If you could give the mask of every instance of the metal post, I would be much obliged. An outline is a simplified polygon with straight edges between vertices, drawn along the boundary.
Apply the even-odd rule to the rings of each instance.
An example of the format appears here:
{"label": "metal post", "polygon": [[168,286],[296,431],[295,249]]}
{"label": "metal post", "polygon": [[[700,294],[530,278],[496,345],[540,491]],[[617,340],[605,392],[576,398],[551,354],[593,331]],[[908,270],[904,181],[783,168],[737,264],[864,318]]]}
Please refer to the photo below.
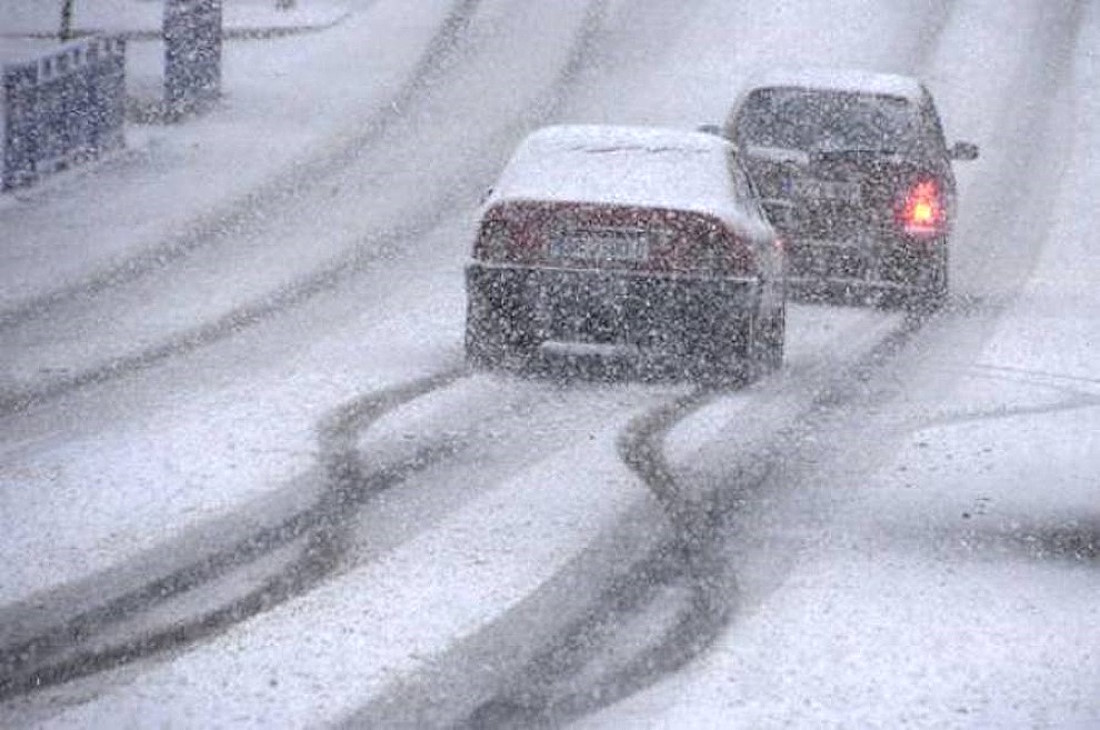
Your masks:
{"label": "metal post", "polygon": [[61,18],[59,34],[60,41],[63,43],[72,39],[72,20],[74,5],[74,0],[63,0],[61,10]]}
{"label": "metal post", "polygon": [[167,118],[172,121],[201,110],[215,101],[220,95],[221,80],[222,26],[221,0],[168,0],[165,5],[164,26],[165,48],[165,105]]}

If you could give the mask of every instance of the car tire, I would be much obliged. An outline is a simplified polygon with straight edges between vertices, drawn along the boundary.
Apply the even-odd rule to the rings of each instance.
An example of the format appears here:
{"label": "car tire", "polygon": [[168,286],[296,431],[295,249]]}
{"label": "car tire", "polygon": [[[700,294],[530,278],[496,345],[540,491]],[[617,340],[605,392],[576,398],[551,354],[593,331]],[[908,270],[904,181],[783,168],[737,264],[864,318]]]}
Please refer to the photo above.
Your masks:
{"label": "car tire", "polygon": [[753,374],[757,377],[769,374],[781,368],[784,356],[786,314],[784,305],[766,319],[760,320],[754,333],[752,358]]}
{"label": "car tire", "polygon": [[472,307],[467,316],[465,335],[465,350],[466,362],[472,367],[478,369],[498,369],[504,361],[506,353],[505,344],[498,334],[495,327],[489,326],[487,317],[474,312]]}
{"label": "car tire", "polygon": [[929,258],[919,272],[916,289],[912,293],[907,302],[908,310],[927,313],[938,310],[944,305],[948,297],[949,285],[949,268],[948,249],[946,240],[937,241],[935,255]]}
{"label": "car tire", "polygon": [[465,332],[465,354],[467,363],[472,367],[487,370],[507,368],[521,369],[527,365],[534,350],[528,335],[528,328],[512,313],[497,306],[490,300],[479,296],[472,296],[468,305]]}
{"label": "car tire", "polygon": [[739,318],[732,328],[733,332],[726,337],[721,337],[717,340],[726,344],[722,347],[717,347],[709,356],[699,379],[711,387],[727,387],[733,385],[744,385],[778,368],[782,362],[785,319],[780,313],[767,319],[754,315]]}

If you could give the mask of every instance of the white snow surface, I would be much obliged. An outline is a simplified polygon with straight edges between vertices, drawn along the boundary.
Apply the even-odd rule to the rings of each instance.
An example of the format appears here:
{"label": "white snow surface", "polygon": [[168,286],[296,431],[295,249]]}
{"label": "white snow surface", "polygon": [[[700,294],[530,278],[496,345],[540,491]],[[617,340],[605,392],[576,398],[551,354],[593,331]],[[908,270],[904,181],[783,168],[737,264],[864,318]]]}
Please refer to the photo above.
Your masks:
{"label": "white snow surface", "polygon": [[[626,515],[642,494],[628,470],[615,456],[614,441],[625,413],[600,425],[591,438],[523,471],[447,515],[445,519],[366,566],[343,575],[273,613],[257,617],[199,650],[143,676],[138,683],[119,687],[99,701],[53,717],[43,727],[109,727],[125,717],[124,726],[137,727],[201,724],[212,715],[237,727],[262,728],[320,726],[340,720],[401,677],[427,665],[446,646],[466,638],[522,601],[575,558],[577,544],[584,544]],[[563,479],[574,463],[586,463],[588,480]],[[293,658],[287,656],[286,636],[301,642]]]}
{"label": "white snow surface", "polygon": [[[582,728],[826,727],[1091,728],[1100,726],[1100,582],[1094,561],[1049,541],[1058,534],[1095,540],[1100,517],[1100,387],[1095,364],[1100,351],[1096,207],[1089,203],[1100,180],[1100,67],[1095,50],[1100,42],[1100,14],[1094,4],[1083,18],[1073,66],[1070,164],[1063,171],[1050,226],[1026,287],[970,359],[950,336],[938,345],[925,341],[925,373],[905,395],[910,408],[903,424],[879,418],[833,437],[864,445],[865,452],[814,465],[812,496],[778,495],[770,516],[772,549],[788,550],[790,568],[777,579],[751,559],[751,547],[741,542],[745,603],[713,649],[686,670],[580,723]],[[1045,7],[1036,3],[974,3],[955,16],[959,29],[1001,23],[1017,31],[1038,20]],[[995,59],[1002,44],[1012,47],[1011,33],[983,38],[982,52]],[[898,427],[904,435],[896,445],[890,435]]]}
{"label": "white snow surface", "polygon": [[747,83],[753,87],[789,87],[863,93],[875,95],[899,97],[913,103],[919,102],[921,95],[920,81],[914,77],[897,74],[879,73],[862,69],[798,67],[792,68],[771,68],[753,73]]}
{"label": "white snow surface", "polygon": [[[349,3],[338,0],[303,0],[285,8],[279,8],[274,0],[222,0],[223,29],[227,31],[259,30],[312,29],[329,26],[347,17]],[[110,33],[158,33],[162,29],[165,3],[154,0],[77,0],[73,5],[72,30],[77,33],[97,32]],[[24,0],[0,0],[0,33],[8,37],[29,34],[51,34],[59,32],[61,3],[31,2]]]}
{"label": "white snow surface", "polygon": [[[1100,7],[1085,3],[1074,60],[1071,149],[1024,293],[987,333],[949,316],[926,327],[903,409],[835,435],[853,445],[786,494],[765,494],[738,554],[745,601],[712,650],[677,675],[579,724],[590,727],[1095,727],[1100,725],[1100,584],[1094,564],[1044,554],[1043,535],[1100,521],[1097,358],[1097,212],[1100,129]],[[241,508],[315,466],[316,420],[347,399],[458,363],[462,320],[461,267],[470,215],[440,225],[413,249],[440,253],[371,278],[343,303],[321,307],[325,333],[283,361],[266,362],[262,331],[237,349],[167,368],[169,374],[74,399],[68,412],[9,427],[0,447],[0,606],[123,563],[194,525]],[[567,421],[579,441],[568,448],[499,467],[506,474],[423,526],[395,525],[408,536],[312,592],[187,650],[69,694],[65,688],[0,707],[0,725],[70,727],[305,726],[337,720],[515,606],[649,496],[618,461],[614,436],[625,419],[668,393],[628,390],[590,398],[604,417]],[[407,75],[450,3],[380,0],[355,4],[345,22],[308,39],[229,47],[225,102],[210,115],[178,128],[128,128],[131,153],[96,170],[67,175],[0,203],[0,307],[6,310],[146,249],[344,135]],[[1042,0],[920,2],[707,0],[692,8],[696,21],[669,38],[659,11],[635,15],[630,1],[611,2],[602,67],[563,112],[582,121],[685,127],[725,117],[739,78],[767,63],[860,66],[926,77],[949,127],[983,144],[983,161],[960,173],[964,219],[955,286],[980,294],[999,265],[972,226],[1006,216],[1001,210],[976,210],[967,194],[1017,152],[1010,122],[1033,36],[1057,9]],[[782,423],[819,388],[828,368],[851,362],[897,325],[896,316],[792,306],[786,369],[757,387],[716,401],[670,434],[667,455],[681,469],[718,462],[731,443],[757,444],[752,430]],[[381,440],[398,450],[402,436],[500,406],[491,384],[459,390],[458,405],[385,423]],[[524,10],[531,22],[576,23],[579,3],[548,3]],[[493,28],[518,23],[509,0],[494,0],[478,33],[489,46]],[[311,211],[334,239],[369,203],[358,208]],[[515,107],[509,87],[468,92],[469,103]],[[926,61],[917,28],[938,14],[947,20]],[[454,109],[434,110],[409,126],[444,127]],[[78,361],[84,345],[78,334],[56,347]],[[165,309],[165,318],[201,319],[208,309]],[[162,389],[186,376],[203,382],[196,391]],[[1048,101],[1031,84],[1023,100],[1028,108]],[[311,251],[284,251],[309,266]],[[231,298],[232,266],[220,281]],[[1011,540],[1017,526],[1034,540]],[[319,321],[293,321],[305,333]]]}
{"label": "white snow surface", "polygon": [[522,142],[508,163],[487,202],[487,206],[518,200],[621,205],[705,213],[726,223],[735,232],[762,240],[771,231],[765,223],[745,210],[744,192],[737,190],[730,172],[732,150],[728,142],[712,134],[655,128],[588,125],[553,126],[535,132]]}
{"label": "white snow surface", "polygon": [[[151,547],[164,538],[271,490],[273,483],[309,468],[315,455],[314,416],[289,417],[316,411],[295,390],[309,382],[335,400],[353,394],[362,377],[341,378],[334,370],[306,375],[298,362],[263,377],[220,387],[215,376],[202,394],[163,393],[160,405],[135,420],[69,436],[59,444],[49,432],[41,439],[8,441],[1,446],[0,501],[6,524],[0,550],[7,568],[0,578],[0,606],[100,570]],[[296,57],[294,45],[284,57],[264,59],[278,77],[295,68],[298,83],[308,82],[315,93],[292,110],[285,105],[296,93],[284,84],[274,84],[271,75],[233,64],[234,49],[227,50],[226,88],[236,101],[180,129],[152,129],[149,155],[96,173],[87,170],[32,191],[0,211],[4,228],[0,296],[6,304],[98,271],[107,263],[141,251],[176,226],[201,215],[205,209],[254,185],[312,150],[354,116],[385,102],[387,92],[404,78],[450,6],[446,3],[419,3],[415,11],[396,1],[371,3],[368,11],[329,32],[367,39],[352,46],[376,72],[365,80],[353,67],[343,79],[331,76],[332,63],[348,60],[339,36]],[[91,355],[89,341],[79,334],[55,346],[54,361],[61,370]],[[4,348],[0,384],[14,379],[20,353]],[[384,365],[371,376],[379,384],[419,372],[403,363],[388,377]],[[201,303],[206,305],[241,294],[223,283]],[[164,309],[168,321],[189,322],[193,316],[178,305]],[[325,111],[305,130],[294,117]],[[255,55],[263,49],[249,45],[236,50]],[[82,182],[95,184],[81,194]]]}
{"label": "white snow surface", "polygon": [[[126,125],[127,150],[94,172],[81,168],[46,181],[36,189],[0,196],[5,246],[0,251],[0,312],[15,308],[31,299],[81,281],[90,274],[117,266],[137,254],[154,250],[166,240],[186,236],[202,219],[241,198],[279,172],[285,172],[340,142],[356,130],[353,121],[379,108],[408,76],[451,4],[444,0],[410,3],[382,0],[363,4],[365,8],[324,33],[264,41],[228,41],[223,50],[222,86],[225,99],[212,113],[181,126]],[[160,79],[164,57],[155,44],[131,43],[128,52],[127,77]],[[130,0],[129,5],[148,6],[143,0]]]}

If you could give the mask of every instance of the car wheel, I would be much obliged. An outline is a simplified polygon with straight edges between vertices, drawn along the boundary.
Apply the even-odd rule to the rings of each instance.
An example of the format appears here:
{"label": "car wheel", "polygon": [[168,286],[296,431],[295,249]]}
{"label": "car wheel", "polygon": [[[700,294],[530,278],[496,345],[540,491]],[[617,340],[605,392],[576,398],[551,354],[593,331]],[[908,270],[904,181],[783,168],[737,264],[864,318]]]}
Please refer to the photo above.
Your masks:
{"label": "car wheel", "polygon": [[757,315],[746,317],[739,322],[736,335],[730,339],[729,345],[713,357],[707,370],[709,383],[715,385],[743,384],[751,382],[780,368],[784,354],[785,328],[785,306],[768,318]]}
{"label": "car wheel", "polygon": [[481,369],[496,369],[510,367],[521,369],[527,365],[534,350],[528,334],[528,328],[515,316],[481,297],[472,297],[468,307],[465,332],[465,351],[467,363],[473,367]]}
{"label": "car wheel", "polygon": [[724,387],[744,381],[747,360],[747,344],[751,331],[749,319],[738,316],[727,320],[715,319],[708,328],[680,345],[675,359],[680,378],[696,382],[708,387]]}
{"label": "car wheel", "polygon": [[465,353],[467,363],[474,368],[483,369],[493,369],[498,367],[503,363],[505,355],[505,344],[494,327],[489,326],[487,319],[482,312],[476,312],[472,306],[467,315],[465,335]]}
{"label": "car wheel", "polygon": [[753,338],[754,349],[752,357],[755,376],[761,376],[774,372],[782,366],[785,344],[785,323],[786,317],[785,306],[781,306],[770,318],[760,321]]}
{"label": "car wheel", "polygon": [[936,247],[936,254],[929,259],[920,269],[915,289],[908,300],[908,309],[920,312],[929,312],[937,310],[945,303],[948,295],[949,283],[948,249],[946,241],[938,241]]}

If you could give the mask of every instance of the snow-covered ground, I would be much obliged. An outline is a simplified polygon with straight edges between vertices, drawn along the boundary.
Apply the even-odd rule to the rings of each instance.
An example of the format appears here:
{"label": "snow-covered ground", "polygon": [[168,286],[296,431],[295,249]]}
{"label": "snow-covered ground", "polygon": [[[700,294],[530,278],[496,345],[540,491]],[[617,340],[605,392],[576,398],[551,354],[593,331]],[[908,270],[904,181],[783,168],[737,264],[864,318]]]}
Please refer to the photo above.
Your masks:
{"label": "snow-covered ground", "polygon": [[[326,28],[348,16],[351,3],[340,0],[307,0],[282,7],[274,0],[222,0],[223,30],[232,35],[251,29],[270,32],[290,29],[313,30]],[[156,0],[76,0],[72,6],[71,31],[77,35],[95,32],[141,36],[158,33],[162,30],[165,4]],[[0,4],[0,37],[37,36],[57,34],[60,28],[62,3],[26,2],[19,0],[3,0]]]}
{"label": "snow-covered ground", "polygon": [[[231,205],[262,181],[340,136],[341,126],[388,103],[391,92],[407,78],[450,7],[446,3],[419,4],[415,14],[398,3],[376,3],[346,26],[328,32],[349,34],[304,48],[289,40],[275,50],[248,43],[227,48],[226,107],[181,127],[133,131],[152,135],[145,153],[33,190],[1,211],[5,233],[3,290],[13,303],[53,291],[150,251],[155,257],[165,238],[229,200]],[[211,387],[207,396],[166,392],[160,408],[118,428],[95,427],[82,438],[70,433],[63,443],[34,448],[17,439],[5,458],[4,516],[11,521],[4,540],[9,565],[0,588],[5,604],[33,591],[97,571],[127,555],[146,549],[163,536],[165,526],[192,524],[237,505],[310,462],[315,444],[311,421],[303,422],[297,437],[275,424],[287,418],[260,415],[254,405],[275,406],[278,388],[264,392],[255,377],[232,400],[251,413],[227,410],[227,395]],[[77,322],[67,337],[47,343],[51,351],[35,357],[32,345],[20,340],[17,329],[4,332],[4,383],[42,377],[41,367],[62,372],[133,349],[142,337],[122,330],[120,315],[103,331]],[[188,328],[239,300],[268,291],[225,286],[224,278],[238,262],[219,261],[212,292],[197,302],[170,301],[154,311],[137,309],[147,342],[155,342],[173,327]],[[308,106],[319,115],[309,127],[281,110],[295,93],[294,83],[272,83],[303,59],[297,70],[315,91]],[[336,59],[372,68],[369,78],[323,83]],[[259,78],[235,60],[259,56],[272,73]],[[232,473],[235,492],[202,488],[203,475],[219,480]],[[261,442],[241,438],[239,423],[260,423]],[[23,495],[38,482],[52,485],[29,501]],[[291,382],[301,375],[293,368],[274,377]],[[357,59],[340,50],[348,46],[369,56]],[[292,391],[282,407],[300,408]],[[32,358],[40,364],[20,370],[23,358]],[[150,317],[168,318],[156,328],[150,327]],[[78,301],[71,311],[87,311],[87,304]],[[93,351],[98,341],[107,349],[105,355]],[[141,459],[142,452],[158,454],[156,459]],[[101,519],[87,520],[91,508]]]}
{"label": "snow-covered ground", "polygon": [[[747,580],[748,605],[706,656],[680,674],[578,725],[582,727],[1028,727],[1083,728],[1100,726],[1100,575],[1096,564],[1100,535],[1099,380],[1095,363],[1100,345],[1096,207],[1089,202],[1100,179],[1100,93],[1100,12],[1089,6],[1072,50],[1071,113],[1066,167],[1054,193],[1050,228],[1042,232],[1039,258],[1022,291],[984,336],[973,323],[935,322],[912,344],[920,362],[889,373],[904,380],[901,408],[865,415],[866,423],[837,423],[836,438],[863,445],[817,462],[810,473],[792,474],[790,491],[773,496],[782,504],[764,512],[789,552],[790,567],[777,582]],[[957,14],[958,32],[974,43],[981,26],[1025,32],[1027,7],[999,4],[1001,13]],[[986,35],[977,47],[989,54],[1011,34]],[[950,65],[941,75],[962,76]],[[974,358],[966,351],[980,342]],[[989,144],[986,153],[1004,154]]]}
{"label": "snow-covered ground", "polygon": [[[1096,184],[1098,10],[1085,2],[1075,46],[1066,44],[1064,9],[1038,0],[896,3],[846,2],[608,2],[580,77],[561,77],[589,18],[586,4],[482,0],[462,38],[419,83],[422,58],[455,2],[346,2],[350,15],[318,34],[228,44],[224,102],[210,114],[177,127],[128,128],[131,153],[0,202],[0,389],[38,391],[85,371],[102,379],[3,417],[0,447],[0,615],[14,616],[82,579],[126,586],[122,567],[156,564],[148,556],[212,524],[263,524],[268,501],[309,502],[324,486],[316,475],[317,425],[358,395],[458,366],[464,301],[461,271],[478,196],[527,127],[551,119],[685,125],[720,119],[743,71],[758,64],[805,62],[919,72],[929,80],[952,135],[982,143],[983,160],[961,172],[963,214],[953,280],[966,305],[929,322],[867,387],[895,394],[881,405],[833,415],[838,433],[751,508],[729,550],[743,585],[734,619],[710,652],[679,674],[589,720],[593,726],[840,725],[1088,726],[1100,720],[1096,564],[1059,547],[1097,537],[1095,334],[1095,215],[1088,199]],[[518,383],[478,377],[461,381],[361,436],[359,450],[378,461],[434,436],[468,447],[454,461],[366,510],[348,564],[318,589],[177,653],[0,706],[0,724],[78,727],[326,724],[346,717],[495,623],[518,622],[516,656],[469,675],[470,707],[494,675],[510,671],[593,587],[545,591],[578,572],[596,584],[616,567],[597,546],[667,529],[656,503],[618,457],[617,437],[630,418],[684,391],[677,386]],[[897,314],[798,306],[791,308],[787,367],[777,377],[714,402],[673,431],[666,446],[671,462],[722,479],[731,445],[764,443],[841,371],[901,326]],[[1033,147],[1058,157],[1035,161],[1020,146],[1054,106],[1073,112]],[[326,284],[317,295],[298,296],[319,269]],[[1073,63],[1068,77],[1057,75],[1058,43]],[[92,277],[104,286],[91,296],[80,287]],[[134,261],[149,271],[125,280]]]}

